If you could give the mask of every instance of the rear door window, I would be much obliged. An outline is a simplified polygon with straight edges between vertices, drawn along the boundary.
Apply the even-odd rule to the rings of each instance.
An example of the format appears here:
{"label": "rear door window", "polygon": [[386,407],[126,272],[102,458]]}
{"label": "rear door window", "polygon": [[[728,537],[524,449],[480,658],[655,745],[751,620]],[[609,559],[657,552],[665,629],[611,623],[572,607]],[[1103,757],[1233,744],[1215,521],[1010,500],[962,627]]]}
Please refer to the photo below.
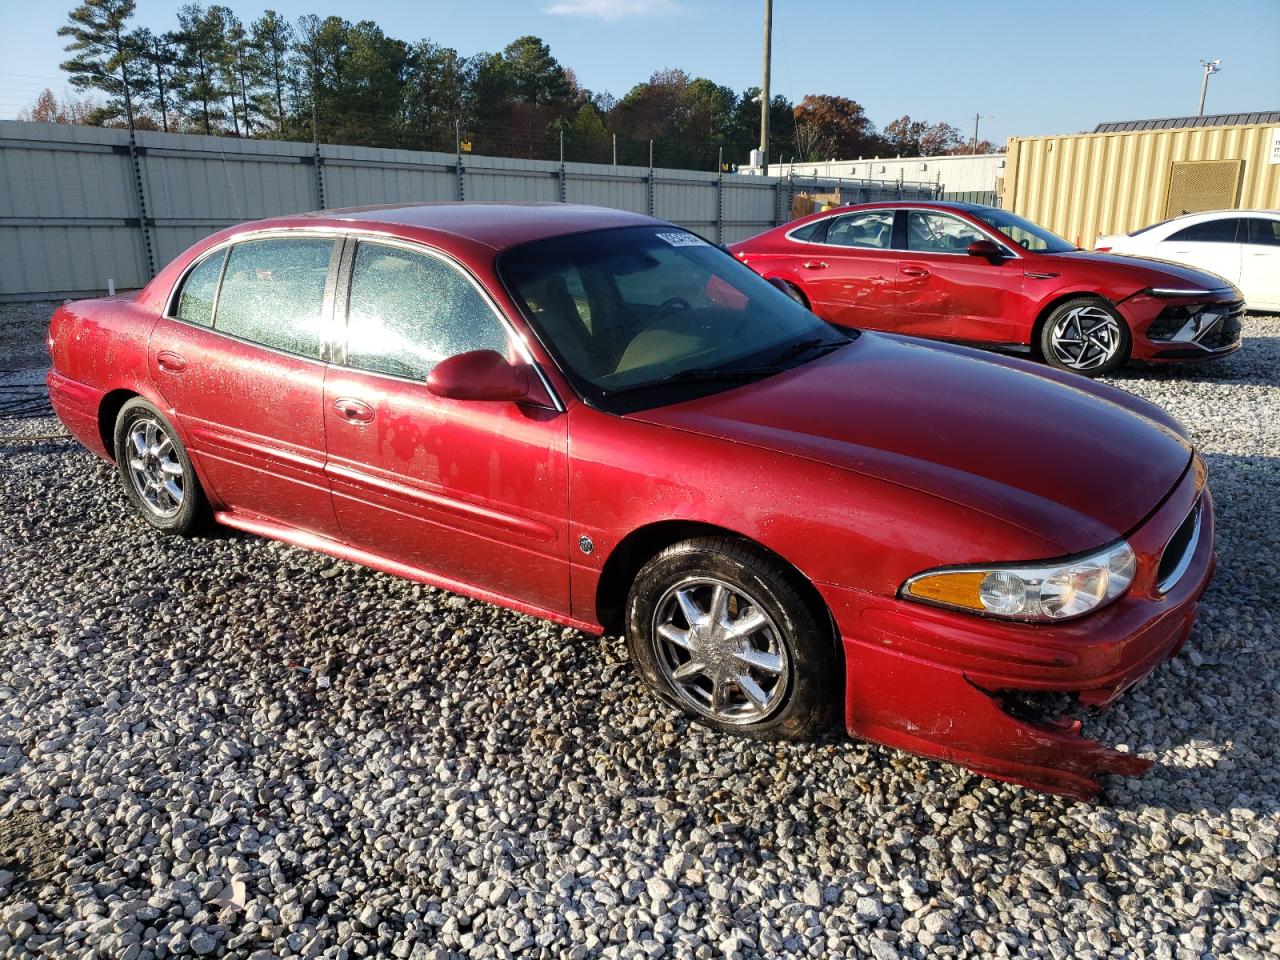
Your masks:
{"label": "rear door window", "polygon": [[1242,224],[1241,218],[1223,218],[1203,222],[1189,226],[1170,235],[1165,242],[1194,242],[1233,243],[1238,242],[1239,228]]}
{"label": "rear door window", "polygon": [[851,247],[875,249],[889,249],[892,242],[894,211],[867,211],[840,216],[831,221],[826,238],[828,244]]}
{"label": "rear door window", "polygon": [[236,245],[230,251],[217,303],[214,327],[218,331],[269,347],[305,357],[319,358],[324,337],[324,307],[326,283],[335,243],[332,239],[273,238],[249,241]]}

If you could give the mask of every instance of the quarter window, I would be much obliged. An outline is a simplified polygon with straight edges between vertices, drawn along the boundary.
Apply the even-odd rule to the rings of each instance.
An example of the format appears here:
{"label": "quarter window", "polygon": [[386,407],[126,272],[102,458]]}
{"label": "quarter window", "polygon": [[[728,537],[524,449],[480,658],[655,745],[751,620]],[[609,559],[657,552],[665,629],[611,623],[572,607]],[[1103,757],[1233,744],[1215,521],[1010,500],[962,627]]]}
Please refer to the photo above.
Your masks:
{"label": "quarter window", "polygon": [[1203,222],[1186,227],[1169,236],[1166,242],[1208,242],[1237,243],[1238,229],[1241,225],[1240,218],[1223,218]]}
{"label": "quarter window", "polygon": [[1248,242],[1251,244],[1271,246],[1280,246],[1280,220],[1257,218],[1247,218],[1246,222],[1248,226]]}
{"label": "quarter window", "polygon": [[267,239],[244,242],[231,248],[219,296],[214,324],[216,330],[270,347],[307,357],[319,357],[323,338],[324,296],[334,241],[326,239]]}
{"label": "quarter window", "polygon": [[928,211],[912,210],[907,215],[907,249],[921,252],[964,253],[972,242],[988,238],[976,227],[959,218],[946,214]]}
{"label": "quarter window", "polygon": [[213,307],[219,278],[226,254],[224,250],[207,257],[189,272],[182,288],[177,309],[177,317],[183,321],[207,327],[213,324]]}
{"label": "quarter window", "polygon": [[831,221],[826,237],[826,243],[841,246],[876,249],[889,249],[892,241],[894,211],[866,211],[837,217]]}
{"label": "quarter window", "polygon": [[347,364],[355,368],[422,380],[439,361],[472,350],[490,349],[507,354],[509,341],[504,326],[480,293],[456,268],[436,257],[376,243],[358,244],[350,288],[347,333]]}
{"label": "quarter window", "polygon": [[794,240],[805,242],[821,242],[830,221],[826,219],[820,219],[801,226],[790,232],[790,237]]}

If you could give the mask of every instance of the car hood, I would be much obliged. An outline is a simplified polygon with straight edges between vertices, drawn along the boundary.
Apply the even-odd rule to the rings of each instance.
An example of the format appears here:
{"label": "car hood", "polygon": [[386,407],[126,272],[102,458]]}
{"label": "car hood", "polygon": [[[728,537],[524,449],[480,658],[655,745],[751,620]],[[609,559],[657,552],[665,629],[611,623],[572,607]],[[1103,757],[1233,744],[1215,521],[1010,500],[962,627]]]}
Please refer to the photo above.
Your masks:
{"label": "car hood", "polygon": [[1231,288],[1230,281],[1213,273],[1177,263],[1145,257],[1082,251],[1072,251],[1063,253],[1046,255],[1044,259],[1088,263],[1092,265],[1113,266],[1129,275],[1136,286],[1143,287],[1167,287],[1212,290]]}
{"label": "car hood", "polygon": [[1123,392],[1068,374],[1045,376],[1026,361],[986,357],[971,350],[864,332],[857,340],[827,356],[760,381],[690,401],[630,414],[631,418],[805,458],[874,477],[989,514],[1058,546],[1064,555],[1088,551],[1129,533],[1160,503],[1186,470],[1193,451],[1164,412]]}

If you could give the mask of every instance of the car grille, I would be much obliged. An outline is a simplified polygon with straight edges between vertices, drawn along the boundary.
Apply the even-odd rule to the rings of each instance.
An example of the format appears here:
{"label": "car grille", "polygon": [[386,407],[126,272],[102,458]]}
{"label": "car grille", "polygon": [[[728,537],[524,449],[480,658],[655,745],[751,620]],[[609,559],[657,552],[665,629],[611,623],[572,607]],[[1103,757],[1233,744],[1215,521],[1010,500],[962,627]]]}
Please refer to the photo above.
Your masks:
{"label": "car grille", "polygon": [[1201,503],[1197,502],[1166,545],[1159,564],[1157,574],[1157,588],[1160,593],[1166,593],[1175,586],[1185,572],[1191,561],[1198,543],[1201,517]]}
{"label": "car grille", "polygon": [[1240,340],[1245,303],[1241,300],[1211,305],[1201,313],[1218,315],[1218,319],[1192,339],[1173,340],[1193,315],[1194,306],[1179,305],[1166,307],[1147,329],[1147,337],[1154,341],[1193,344],[1205,350],[1216,351],[1232,346]]}

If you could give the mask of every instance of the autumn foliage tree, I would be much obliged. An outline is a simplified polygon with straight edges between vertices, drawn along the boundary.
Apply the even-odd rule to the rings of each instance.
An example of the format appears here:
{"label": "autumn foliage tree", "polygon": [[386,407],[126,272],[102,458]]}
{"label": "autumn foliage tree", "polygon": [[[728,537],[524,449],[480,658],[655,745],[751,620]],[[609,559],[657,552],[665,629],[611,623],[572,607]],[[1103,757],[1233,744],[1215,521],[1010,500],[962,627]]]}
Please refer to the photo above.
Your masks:
{"label": "autumn foliage tree", "polygon": [[798,159],[815,161],[827,159],[858,157],[878,152],[883,149],[883,141],[878,136],[862,105],[848,98],[828,95],[808,95],[794,108],[795,126],[795,142]]}
{"label": "autumn foliage tree", "polygon": [[[412,43],[387,35],[375,22],[306,14],[291,23],[269,8],[257,20],[241,20],[229,6],[186,0],[168,31],[133,26],[134,0],[79,0],[61,31],[70,58],[63,65],[76,89],[101,91],[106,100],[74,113],[42,94],[26,115],[84,122],[229,136],[309,139],[350,144],[555,159],[563,146],[565,159],[657,165],[708,170],[744,163],[759,141],[760,89],[737,90],[671,66],[657,71],[619,97],[585,88],[545,41],[535,35],[520,36],[499,51],[467,55],[425,39]],[[860,103],[844,96],[811,94],[797,105],[777,94],[770,101],[770,164],[897,153],[941,153],[966,147],[953,126],[901,117],[879,134]]]}

